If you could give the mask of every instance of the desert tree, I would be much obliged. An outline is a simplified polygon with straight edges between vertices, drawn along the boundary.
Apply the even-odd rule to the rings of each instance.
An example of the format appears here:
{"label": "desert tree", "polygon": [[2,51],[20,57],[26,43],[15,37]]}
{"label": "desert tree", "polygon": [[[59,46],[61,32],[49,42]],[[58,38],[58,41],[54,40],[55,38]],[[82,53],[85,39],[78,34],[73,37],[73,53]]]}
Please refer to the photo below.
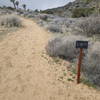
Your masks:
{"label": "desert tree", "polygon": [[9,1],[13,3],[15,10],[16,8],[16,1],[15,0],[11,0]]}
{"label": "desert tree", "polygon": [[22,6],[25,11],[26,9],[26,4],[23,4]]}
{"label": "desert tree", "polygon": [[15,4],[18,10],[19,2],[20,1],[16,1]]}

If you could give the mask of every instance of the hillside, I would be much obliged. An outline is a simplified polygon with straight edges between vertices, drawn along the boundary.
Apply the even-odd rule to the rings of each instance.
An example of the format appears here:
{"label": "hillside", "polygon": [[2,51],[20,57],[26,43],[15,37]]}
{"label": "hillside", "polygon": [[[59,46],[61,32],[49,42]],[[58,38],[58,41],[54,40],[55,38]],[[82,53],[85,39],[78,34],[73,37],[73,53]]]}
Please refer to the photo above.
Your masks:
{"label": "hillside", "polygon": [[78,17],[82,17],[81,16],[83,17],[97,14],[100,8],[99,7],[100,1],[98,0],[77,0],[73,2],[71,2],[62,7],[55,8],[51,9],[48,9],[41,12],[45,13],[52,14],[65,17],[73,17],[73,13],[77,13],[82,15]]}

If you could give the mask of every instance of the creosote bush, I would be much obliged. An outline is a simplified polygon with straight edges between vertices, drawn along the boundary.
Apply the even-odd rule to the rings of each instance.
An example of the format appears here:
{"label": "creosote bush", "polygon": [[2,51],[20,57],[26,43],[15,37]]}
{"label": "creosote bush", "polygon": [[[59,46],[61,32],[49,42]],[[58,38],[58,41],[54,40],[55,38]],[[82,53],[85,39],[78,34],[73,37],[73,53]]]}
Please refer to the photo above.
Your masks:
{"label": "creosote bush", "polygon": [[6,16],[2,16],[0,19],[0,25],[6,27],[21,27],[22,26],[22,22],[18,16],[14,15],[4,15]]}
{"label": "creosote bush", "polygon": [[76,40],[86,40],[86,38],[82,36],[78,36],[70,35],[71,36],[67,36],[57,37],[49,41],[47,47],[46,45],[46,50],[49,55],[52,56],[57,57],[58,56],[64,58],[66,58],[68,60],[72,60],[78,56],[78,50],[75,48]]}
{"label": "creosote bush", "polygon": [[82,68],[83,73],[85,77],[88,81],[94,85],[100,86],[100,42],[96,42],[96,44],[95,42],[93,46],[90,46],[92,47],[88,49],[88,52],[85,58],[84,59],[83,65]]}
{"label": "creosote bush", "polygon": [[100,17],[90,17],[88,18],[87,18],[79,23],[78,27],[79,27],[78,33],[80,34],[81,32],[81,35],[92,36],[98,34],[100,34]]}

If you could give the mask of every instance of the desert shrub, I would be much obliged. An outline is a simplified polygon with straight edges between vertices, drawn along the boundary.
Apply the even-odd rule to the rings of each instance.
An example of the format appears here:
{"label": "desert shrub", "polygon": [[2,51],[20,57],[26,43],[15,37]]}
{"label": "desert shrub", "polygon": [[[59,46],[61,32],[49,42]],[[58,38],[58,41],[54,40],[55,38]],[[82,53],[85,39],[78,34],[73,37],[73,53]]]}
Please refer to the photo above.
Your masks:
{"label": "desert shrub", "polygon": [[88,18],[87,18],[79,23],[78,25],[79,29],[79,32],[77,33],[80,33],[84,35],[91,36],[98,34],[100,34],[100,17],[90,17]]}
{"label": "desert shrub", "polygon": [[86,3],[89,3],[93,1],[94,0],[80,0],[83,1]]}
{"label": "desert shrub", "polygon": [[96,85],[100,86],[100,42],[95,42],[97,43],[93,43],[95,44],[89,49],[87,54],[84,60],[82,70],[85,77],[89,82],[95,85]]}
{"label": "desert shrub", "polygon": [[41,11],[41,13],[52,14],[53,14],[53,11],[49,10],[43,10],[45,11]]}
{"label": "desert shrub", "polygon": [[58,57],[56,56],[60,57],[65,58],[68,60],[72,60],[77,57],[78,53],[78,50],[75,48],[76,40],[86,40],[86,38],[82,36],[77,36],[71,35],[69,36],[64,36],[60,37],[62,36],[58,37],[57,37],[49,41],[47,47],[46,45],[46,50],[49,55],[51,56]]}
{"label": "desert shrub", "polygon": [[18,27],[22,26],[22,22],[21,22],[20,18],[14,15],[5,15],[4,17],[3,15],[0,19],[0,24],[1,26],[10,27]]}
{"label": "desert shrub", "polygon": [[46,21],[47,21],[48,17],[47,15],[40,15],[40,19]]}
{"label": "desert shrub", "polygon": [[39,13],[39,10],[37,9],[35,9],[34,12]]}
{"label": "desert shrub", "polygon": [[6,8],[10,10],[15,10],[15,9],[9,6],[9,7]]}
{"label": "desert shrub", "polygon": [[63,33],[62,28],[60,25],[50,25],[50,27],[49,25],[47,29],[52,32],[57,33]]}
{"label": "desert shrub", "polygon": [[72,12],[72,17],[75,18],[82,17],[86,17],[93,13],[94,9],[95,8],[75,8]]}

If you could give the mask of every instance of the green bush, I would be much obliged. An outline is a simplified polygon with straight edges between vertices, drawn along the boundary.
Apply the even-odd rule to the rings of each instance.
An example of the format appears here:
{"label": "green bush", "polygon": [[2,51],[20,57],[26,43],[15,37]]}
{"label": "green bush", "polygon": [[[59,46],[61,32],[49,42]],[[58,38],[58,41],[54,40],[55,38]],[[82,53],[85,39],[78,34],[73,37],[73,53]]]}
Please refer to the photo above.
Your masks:
{"label": "green bush", "polygon": [[45,11],[41,11],[41,13],[52,14],[53,14],[53,11],[49,10],[43,10]]}
{"label": "green bush", "polygon": [[77,8],[72,11],[72,16],[73,18],[86,17],[92,14],[94,10],[94,8]]}

